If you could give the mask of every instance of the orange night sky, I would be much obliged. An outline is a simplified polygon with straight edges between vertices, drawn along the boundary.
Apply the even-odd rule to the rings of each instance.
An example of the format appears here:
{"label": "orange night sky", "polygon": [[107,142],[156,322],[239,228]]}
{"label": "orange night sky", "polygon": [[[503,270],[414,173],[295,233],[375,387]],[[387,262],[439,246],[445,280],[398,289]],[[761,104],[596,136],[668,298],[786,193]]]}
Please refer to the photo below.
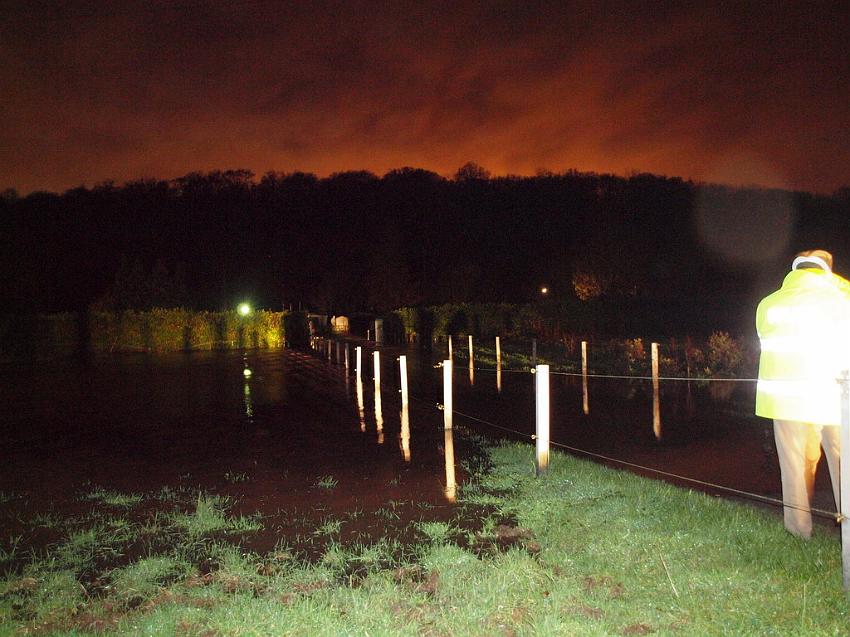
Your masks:
{"label": "orange night sky", "polygon": [[379,174],[408,165],[450,175],[464,162],[475,161],[495,174],[534,174],[538,169],[628,173],[636,171],[727,183],[752,183],[828,193],[850,184],[850,27],[847,9],[837,2],[766,3],[767,8],[747,9],[761,3],[676,3],[530,2],[280,2],[273,0],[119,0],[112,3],[11,0],[0,6],[0,189],[61,191],[76,186],[149,177],[169,179],[197,170],[248,168],[255,172],[303,170],[325,175],[336,171],[366,169]]}

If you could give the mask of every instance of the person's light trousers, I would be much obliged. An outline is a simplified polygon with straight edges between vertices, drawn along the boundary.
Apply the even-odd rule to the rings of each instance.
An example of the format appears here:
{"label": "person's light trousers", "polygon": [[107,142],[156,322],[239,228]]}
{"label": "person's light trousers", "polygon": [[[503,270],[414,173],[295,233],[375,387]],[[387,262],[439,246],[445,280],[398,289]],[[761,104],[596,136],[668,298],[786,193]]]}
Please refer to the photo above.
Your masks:
{"label": "person's light trousers", "polygon": [[837,510],[839,510],[840,494],[839,480],[840,460],[840,426],[826,426],[794,421],[775,419],[774,424],[774,432],[780,468],[784,509],[784,523],[787,530],[794,534],[804,538],[811,538],[812,526],[811,503],[814,493],[815,475],[822,448],[826,455]]}

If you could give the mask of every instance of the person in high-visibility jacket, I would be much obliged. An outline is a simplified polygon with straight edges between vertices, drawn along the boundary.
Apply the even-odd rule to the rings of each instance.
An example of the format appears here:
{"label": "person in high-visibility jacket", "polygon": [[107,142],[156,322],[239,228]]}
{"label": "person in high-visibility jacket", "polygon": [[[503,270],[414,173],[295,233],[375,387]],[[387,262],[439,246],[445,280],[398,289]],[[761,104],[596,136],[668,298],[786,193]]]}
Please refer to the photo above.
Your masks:
{"label": "person in high-visibility jacket", "polygon": [[791,533],[808,539],[812,532],[811,502],[814,491],[815,472],[823,447],[829,468],[836,508],[839,504],[841,387],[838,381],[843,371],[850,369],[850,282],[832,272],[832,254],[823,250],[812,250],[798,254],[780,289],[763,299],[757,308],[756,323],[761,349],[755,407],[756,415],[772,419],[781,475],[785,526]]}

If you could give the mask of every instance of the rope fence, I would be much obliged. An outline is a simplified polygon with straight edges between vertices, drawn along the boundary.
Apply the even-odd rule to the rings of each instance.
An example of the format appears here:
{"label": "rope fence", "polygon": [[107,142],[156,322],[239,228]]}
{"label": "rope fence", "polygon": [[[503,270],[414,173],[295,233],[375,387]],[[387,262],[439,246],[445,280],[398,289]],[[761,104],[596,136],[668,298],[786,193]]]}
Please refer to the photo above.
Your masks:
{"label": "rope fence", "polygon": [[[814,507],[801,507],[790,503],[786,504],[780,499],[663,470],[565,444],[551,439],[549,444],[560,449],[649,473],[655,475],[677,480],[704,488],[718,491],[756,502],[808,512],[822,518],[840,522],[842,518],[841,513]],[[622,380],[674,381],[749,382],[758,382],[757,378],[670,377],[658,376],[602,374],[574,372],[548,372],[552,375]],[[531,441],[536,441],[536,435],[498,424],[483,418],[452,408],[452,415]],[[464,366],[462,369],[493,373],[502,372],[535,375],[536,370],[527,368],[522,369],[510,368],[471,367]],[[408,394],[410,399],[419,403],[432,406],[439,411],[446,411],[442,403],[421,398],[414,394]],[[436,363],[432,368],[437,369],[442,368],[442,363]]]}

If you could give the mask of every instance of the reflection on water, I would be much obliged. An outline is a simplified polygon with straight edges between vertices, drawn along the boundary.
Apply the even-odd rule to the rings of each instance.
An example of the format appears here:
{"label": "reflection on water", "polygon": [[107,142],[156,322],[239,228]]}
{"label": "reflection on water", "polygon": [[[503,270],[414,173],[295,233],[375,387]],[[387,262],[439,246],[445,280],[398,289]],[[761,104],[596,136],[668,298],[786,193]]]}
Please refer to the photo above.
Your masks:
{"label": "reflection on water", "polygon": [[586,416],[590,414],[589,405],[588,379],[587,356],[587,341],[581,341],[581,355],[582,377],[582,385],[583,399],[582,397],[583,412]]}
{"label": "reflection on water", "polygon": [[455,459],[454,456],[453,429],[445,429],[444,436],[445,464],[446,480],[445,495],[448,502],[454,503],[456,499]]}
{"label": "reflection on water", "polygon": [[449,359],[443,362],[443,403],[444,425],[444,429],[451,429],[453,425],[453,364]]}
{"label": "reflection on water", "polygon": [[253,404],[251,396],[251,391],[250,384],[247,377],[244,382],[244,396],[245,412],[246,416],[250,422],[252,422],[254,413],[253,408]]}
{"label": "reflection on water", "polygon": [[380,387],[376,380],[375,386],[374,403],[377,437],[378,444],[383,444],[384,440],[384,424],[382,412],[382,407]]}
{"label": "reflection on water", "polygon": [[659,375],[659,364],[658,343],[653,342],[651,345],[651,366],[652,378],[653,400],[653,431],[657,440],[660,440],[662,435],[660,408]]}
{"label": "reflection on water", "polygon": [[406,462],[410,462],[411,458],[410,441],[410,433],[409,408],[407,404],[403,404],[400,414],[401,431],[400,432],[400,445],[403,457]]}
{"label": "reflection on water", "polygon": [[589,407],[588,379],[586,374],[583,374],[582,379],[582,410],[584,415],[589,415],[590,412]]}
{"label": "reflection on water", "polygon": [[250,379],[252,375],[252,371],[249,367],[247,353],[243,355],[243,374],[244,384],[243,388],[245,412],[246,418],[252,423],[254,414],[253,403],[251,395]]}
{"label": "reflection on water", "polygon": [[652,382],[653,388],[653,431],[657,440],[661,440],[662,435],[661,414],[659,380],[655,377]]}
{"label": "reflection on water", "polygon": [[474,362],[473,343],[473,339],[472,335],[468,335],[468,351],[469,361],[468,365],[469,369],[469,381],[470,385],[474,385]]}
{"label": "reflection on water", "polygon": [[364,397],[364,390],[362,378],[358,376],[356,379],[356,388],[357,404],[361,431],[366,432],[365,410]]}
{"label": "reflection on water", "polygon": [[382,407],[381,400],[381,380],[380,357],[380,352],[373,352],[374,372],[374,402],[377,438],[379,444],[383,444],[384,440]]}
{"label": "reflection on water", "polygon": [[498,362],[496,373],[496,386],[497,392],[501,393],[502,389],[502,371],[500,361]]}
{"label": "reflection on water", "polygon": [[[443,420],[433,401],[410,387],[410,405],[401,405],[392,373],[382,379],[392,390],[380,386],[373,396],[373,384],[350,375],[350,397],[346,397],[344,368],[326,362],[325,349],[307,354],[295,351],[211,352],[169,355],[94,357],[85,361],[67,360],[27,365],[0,365],[0,420],[3,424],[4,444],[0,490],[17,488],[61,490],[75,488],[86,479],[129,491],[158,489],[167,481],[184,475],[215,488],[230,488],[224,473],[248,473],[252,479],[237,488],[257,492],[257,497],[287,498],[305,468],[314,475],[334,474],[343,485],[345,475],[352,479],[345,491],[373,498],[387,488],[395,499],[423,497],[445,505],[443,433],[437,425]],[[417,436],[417,455],[412,457],[412,438]]]}

